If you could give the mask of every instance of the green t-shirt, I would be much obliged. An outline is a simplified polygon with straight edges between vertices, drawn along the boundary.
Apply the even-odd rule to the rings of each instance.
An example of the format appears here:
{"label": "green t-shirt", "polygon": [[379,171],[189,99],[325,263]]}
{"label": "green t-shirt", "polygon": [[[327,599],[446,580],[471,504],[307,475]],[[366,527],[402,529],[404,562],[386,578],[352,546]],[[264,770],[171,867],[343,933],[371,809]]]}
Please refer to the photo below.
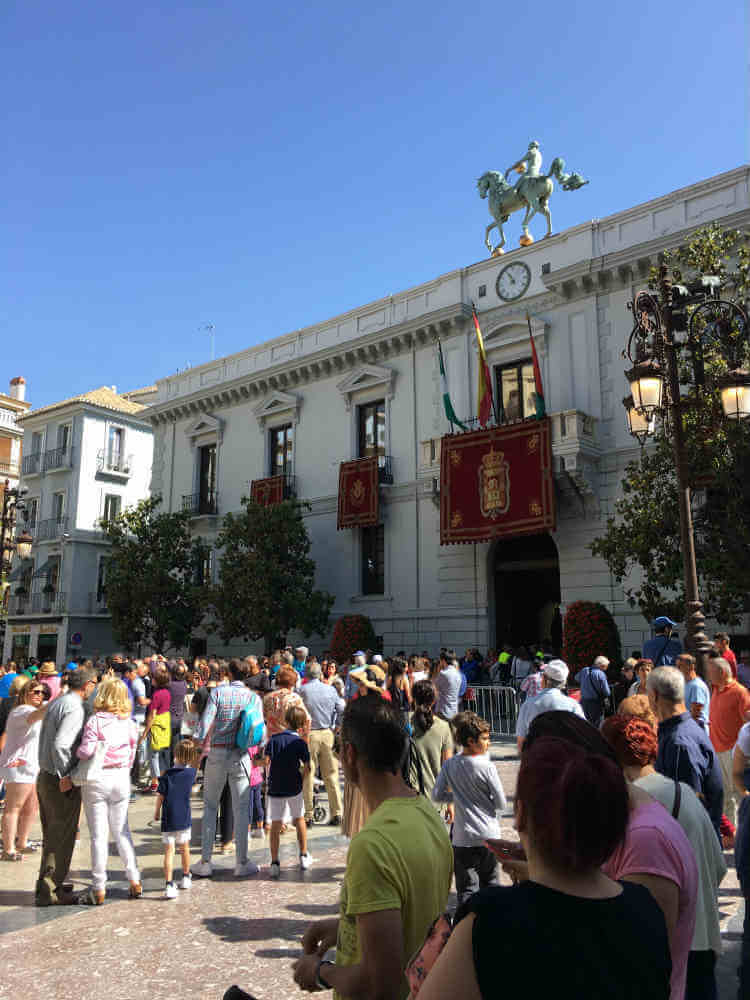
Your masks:
{"label": "green t-shirt", "polygon": [[[415,724],[414,713],[410,713],[410,720],[413,731],[413,739],[422,767],[422,774],[425,794],[429,799],[442,766],[443,751],[453,749],[453,738],[449,724],[441,719],[434,717],[432,726],[425,733]],[[416,768],[412,768],[412,787],[418,790]],[[441,809],[441,804],[437,803],[437,809]]]}
{"label": "green t-shirt", "polygon": [[[360,963],[356,916],[372,912],[396,909],[401,910],[405,964],[423,944],[430,925],[446,908],[453,871],[452,847],[444,824],[429,802],[423,796],[388,798],[372,814],[365,825],[350,843],[340,901],[340,917],[336,955],[336,965],[349,966]],[[398,999],[405,1000],[410,990],[404,977]]]}

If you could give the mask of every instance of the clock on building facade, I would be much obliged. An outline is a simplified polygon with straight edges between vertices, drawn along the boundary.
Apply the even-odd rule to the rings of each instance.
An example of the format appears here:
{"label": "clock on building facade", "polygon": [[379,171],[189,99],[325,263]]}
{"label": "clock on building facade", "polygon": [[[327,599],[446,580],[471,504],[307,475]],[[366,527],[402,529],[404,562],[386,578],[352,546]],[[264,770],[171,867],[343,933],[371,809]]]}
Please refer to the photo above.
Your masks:
{"label": "clock on building facade", "polygon": [[517,261],[507,264],[500,272],[496,281],[496,289],[498,297],[505,301],[513,301],[523,296],[528,289],[531,281],[531,273],[528,265],[521,261]]}

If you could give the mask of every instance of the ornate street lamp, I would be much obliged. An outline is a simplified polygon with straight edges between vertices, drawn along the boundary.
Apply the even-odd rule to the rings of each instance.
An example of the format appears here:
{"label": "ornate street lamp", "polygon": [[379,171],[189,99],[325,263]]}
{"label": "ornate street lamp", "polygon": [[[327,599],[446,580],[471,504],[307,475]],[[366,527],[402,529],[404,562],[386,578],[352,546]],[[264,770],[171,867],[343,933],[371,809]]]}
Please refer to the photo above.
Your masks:
{"label": "ornate street lamp", "polygon": [[5,489],[2,494],[2,507],[0,515],[0,576],[10,569],[13,552],[16,551],[21,559],[29,558],[33,541],[32,535],[25,531],[14,541],[10,536],[16,520],[17,514],[26,510],[24,498],[28,491],[26,487],[10,489],[9,480],[5,480]]}
{"label": "ornate street lamp", "polygon": [[30,559],[33,542],[33,537],[28,531],[24,531],[16,538],[16,551],[20,559],[23,560]]}
{"label": "ornate street lamp", "polygon": [[[701,674],[705,677],[705,658],[710,645],[703,630],[705,621],[699,596],[689,481],[682,415],[689,402],[681,396],[681,385],[686,382],[684,369],[681,375],[679,362],[683,351],[692,364],[692,384],[687,387],[696,392],[718,389],[724,414],[729,419],[740,420],[750,416],[750,373],[741,366],[742,354],[748,342],[748,317],[736,303],[719,299],[721,280],[712,276],[700,278],[686,286],[673,286],[666,267],[662,265],[659,276],[659,297],[643,290],[629,306],[636,322],[624,353],[633,366],[625,373],[633,393],[624,400],[630,432],[642,445],[654,431],[657,414],[670,418],[664,422],[671,440],[678,487],[681,545],[686,603],[686,644],[698,660]],[[719,375],[707,374],[705,362],[707,352],[713,364],[719,361],[729,370]],[[689,305],[694,308],[688,321],[686,309]],[[686,334],[677,341],[675,333]]]}

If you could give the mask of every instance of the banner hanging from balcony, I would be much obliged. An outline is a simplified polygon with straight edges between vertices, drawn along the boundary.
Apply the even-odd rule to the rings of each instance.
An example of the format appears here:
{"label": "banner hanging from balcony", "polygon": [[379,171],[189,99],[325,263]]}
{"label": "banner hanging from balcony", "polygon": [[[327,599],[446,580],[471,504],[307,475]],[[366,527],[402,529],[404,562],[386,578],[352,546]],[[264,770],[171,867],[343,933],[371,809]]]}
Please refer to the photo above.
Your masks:
{"label": "banner hanging from balcony", "polygon": [[487,540],[555,530],[555,503],[552,476],[549,420],[545,418],[514,425],[443,437],[441,452],[440,513],[440,541],[443,545]]}
{"label": "banner hanging from balcony", "polygon": [[337,529],[359,526],[377,525],[379,517],[378,461],[377,456],[353,461],[340,463]]}
{"label": "banner hanging from balcony", "polygon": [[284,475],[277,475],[259,480],[255,480],[251,482],[251,499],[262,506],[268,506],[281,503],[284,497]]}

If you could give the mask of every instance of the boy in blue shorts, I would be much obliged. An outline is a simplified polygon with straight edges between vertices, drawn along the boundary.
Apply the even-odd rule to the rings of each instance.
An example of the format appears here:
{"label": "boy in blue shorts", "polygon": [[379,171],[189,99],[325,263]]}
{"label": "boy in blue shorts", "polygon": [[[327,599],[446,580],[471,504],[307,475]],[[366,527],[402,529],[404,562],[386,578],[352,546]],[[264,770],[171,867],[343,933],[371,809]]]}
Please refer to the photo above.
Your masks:
{"label": "boy in blue shorts", "polygon": [[265,749],[266,766],[269,770],[268,780],[267,819],[271,822],[270,837],[271,863],[270,876],[275,879],[280,876],[279,849],[282,823],[287,809],[296,828],[300,854],[300,867],[305,870],[311,866],[313,858],[307,851],[307,833],[304,815],[303,778],[310,770],[310,756],[308,746],[297,733],[306,724],[308,717],[303,707],[295,705],[288,708],[285,719],[288,729],[271,737]]}
{"label": "boy in blue shorts", "polygon": [[176,844],[180,848],[183,872],[179,887],[184,890],[191,889],[192,879],[190,868],[190,843],[192,831],[192,822],[190,796],[192,787],[196,779],[196,763],[201,750],[191,738],[180,740],[175,748],[173,756],[174,764],[159,778],[154,820],[158,821],[161,815],[161,827],[164,850],[165,897],[171,900],[179,895],[173,877],[173,868]]}

